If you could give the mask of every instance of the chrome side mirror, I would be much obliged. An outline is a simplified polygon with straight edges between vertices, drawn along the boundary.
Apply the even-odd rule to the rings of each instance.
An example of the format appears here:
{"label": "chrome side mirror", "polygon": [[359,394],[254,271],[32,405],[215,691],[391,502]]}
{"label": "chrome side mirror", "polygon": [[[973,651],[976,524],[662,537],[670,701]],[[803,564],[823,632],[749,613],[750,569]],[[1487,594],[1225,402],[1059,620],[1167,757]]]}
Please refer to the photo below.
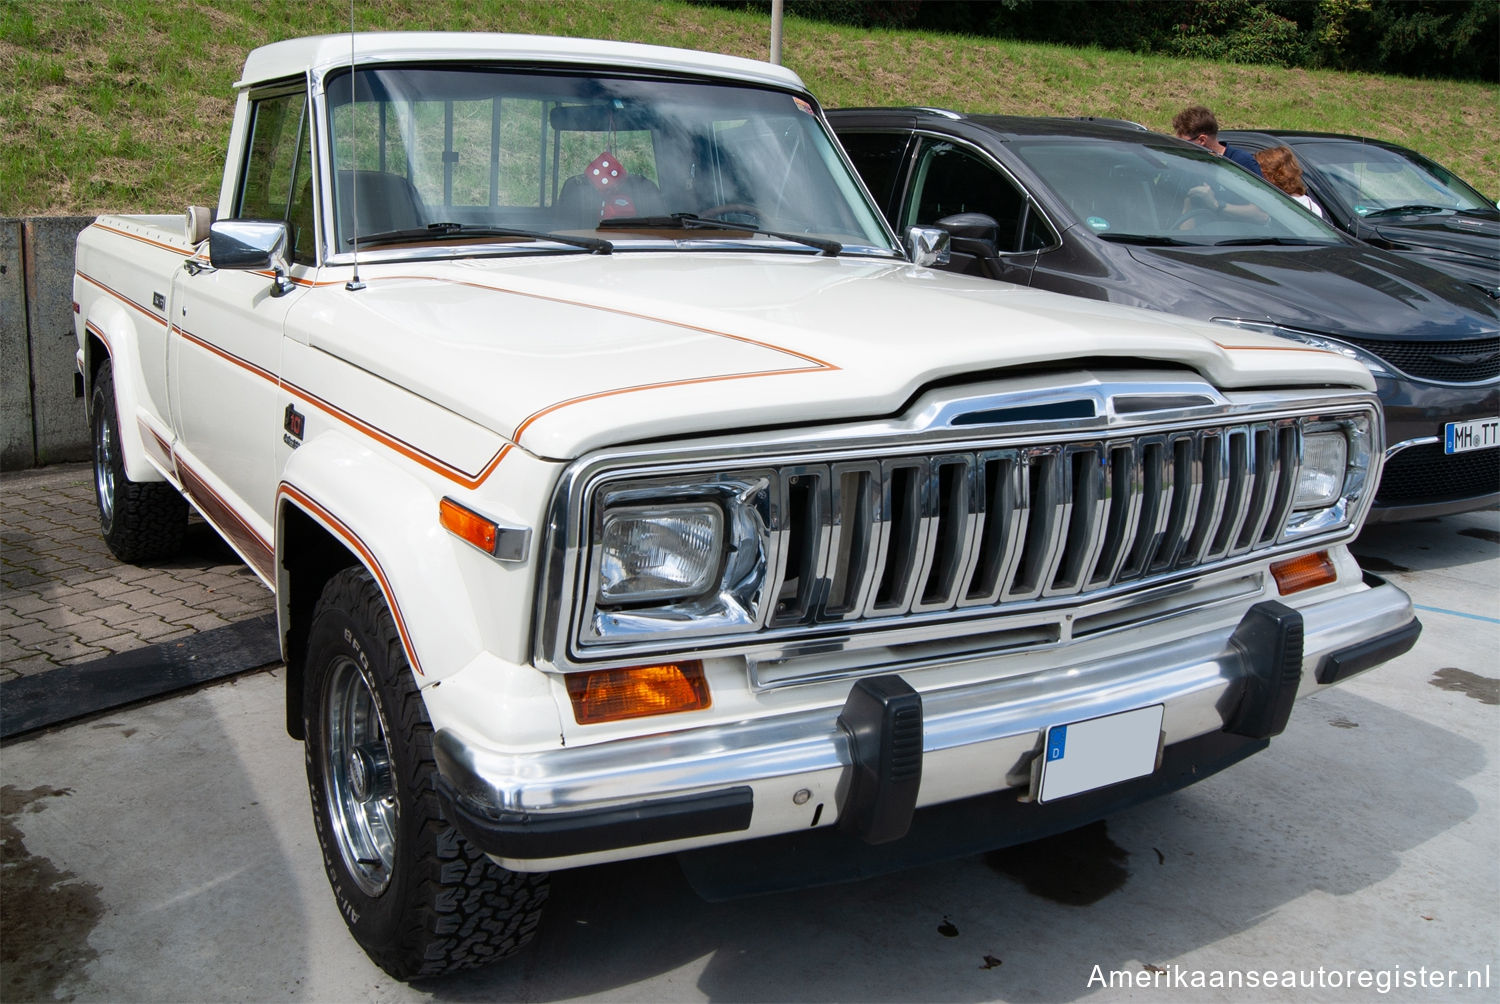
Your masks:
{"label": "chrome side mirror", "polygon": [[909,259],[917,266],[924,267],[949,264],[951,256],[949,232],[939,228],[914,226],[909,228],[906,235]]}
{"label": "chrome side mirror", "polygon": [[242,270],[259,272],[270,270],[273,274],[272,297],[281,297],[296,288],[288,277],[289,266],[286,256],[288,229],[284,222],[238,219],[213,222],[209,232],[209,263],[216,269]]}

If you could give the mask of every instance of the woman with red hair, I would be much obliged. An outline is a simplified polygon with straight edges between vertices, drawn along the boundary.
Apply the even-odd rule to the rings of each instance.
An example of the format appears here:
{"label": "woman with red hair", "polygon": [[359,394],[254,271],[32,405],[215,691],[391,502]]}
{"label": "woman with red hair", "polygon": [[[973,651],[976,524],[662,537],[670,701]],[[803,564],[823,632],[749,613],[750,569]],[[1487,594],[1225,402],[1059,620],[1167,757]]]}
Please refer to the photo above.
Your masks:
{"label": "woman with red hair", "polygon": [[1288,146],[1278,146],[1255,152],[1254,157],[1260,165],[1264,179],[1273,184],[1322,219],[1324,214],[1320,206],[1307,194],[1302,178],[1302,171],[1293,151]]}

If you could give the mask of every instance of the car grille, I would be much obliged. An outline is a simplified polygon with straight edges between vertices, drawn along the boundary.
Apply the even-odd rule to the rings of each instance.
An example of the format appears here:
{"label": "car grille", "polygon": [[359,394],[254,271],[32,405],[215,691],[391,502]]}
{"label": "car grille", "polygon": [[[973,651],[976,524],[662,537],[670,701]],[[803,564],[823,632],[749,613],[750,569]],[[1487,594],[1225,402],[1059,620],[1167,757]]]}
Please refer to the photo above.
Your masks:
{"label": "car grille", "polygon": [[1491,379],[1500,374],[1500,336],[1466,341],[1444,341],[1394,342],[1349,338],[1343,340],[1376,356],[1409,376],[1421,379],[1455,383],[1473,383]]}
{"label": "car grille", "polygon": [[780,566],[771,583],[776,601],[769,626],[881,618],[1083,594],[1124,582],[1200,566],[1276,543],[1289,510],[1301,432],[1293,422],[1201,429],[1062,446],[985,450],[800,467],[787,480]]}
{"label": "car grille", "polygon": [[1492,495],[1500,491],[1500,447],[1450,455],[1445,454],[1440,443],[1407,448],[1397,453],[1385,464],[1375,500],[1375,506],[1395,506],[1447,502]]}

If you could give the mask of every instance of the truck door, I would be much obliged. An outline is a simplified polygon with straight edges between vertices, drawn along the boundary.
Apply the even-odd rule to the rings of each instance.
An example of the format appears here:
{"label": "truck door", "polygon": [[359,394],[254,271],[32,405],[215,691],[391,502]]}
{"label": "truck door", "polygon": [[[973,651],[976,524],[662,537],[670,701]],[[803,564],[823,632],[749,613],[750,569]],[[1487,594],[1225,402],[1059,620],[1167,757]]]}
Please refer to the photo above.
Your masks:
{"label": "truck door", "polygon": [[264,578],[272,574],[276,457],[283,424],[278,402],[282,335],[287,315],[304,296],[316,262],[310,225],[311,213],[311,134],[305,88],[299,85],[252,95],[245,154],[235,198],[234,218],[285,221],[291,231],[288,244],[293,290],[277,296],[268,273],[206,267],[184,271],[174,285],[172,335],[169,347],[173,422],[178,434],[176,460],[184,487],[197,506]]}

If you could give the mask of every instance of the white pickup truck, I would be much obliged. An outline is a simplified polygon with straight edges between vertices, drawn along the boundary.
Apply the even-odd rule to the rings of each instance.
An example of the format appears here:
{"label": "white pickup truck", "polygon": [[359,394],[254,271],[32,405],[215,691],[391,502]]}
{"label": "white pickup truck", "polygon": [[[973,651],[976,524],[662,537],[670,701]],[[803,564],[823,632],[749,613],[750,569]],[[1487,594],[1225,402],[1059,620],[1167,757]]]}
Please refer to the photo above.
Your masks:
{"label": "white pickup truck", "polygon": [[890,234],[802,83],[788,70],[752,61],[638,45],[498,35],[374,34],[283,41],[251,52],[243,70],[216,215],[101,217],[79,237],[74,309],[104,536],[122,560],[153,560],[177,547],[191,503],[276,593],[289,733],[304,742],[314,823],[337,902],[354,936],[378,964],[401,979],[472,965],[515,951],[536,929],[551,870],[674,852],[710,896],[832,881],[1036,838],[1190,783],[1261,749],[1286,725],[1294,699],[1406,651],[1421,630],[1406,595],[1360,569],[1344,546],[1360,530],[1382,462],[1381,422],[1369,372],[1340,356],[1277,339],[929,270],[945,249],[941,231]]}

